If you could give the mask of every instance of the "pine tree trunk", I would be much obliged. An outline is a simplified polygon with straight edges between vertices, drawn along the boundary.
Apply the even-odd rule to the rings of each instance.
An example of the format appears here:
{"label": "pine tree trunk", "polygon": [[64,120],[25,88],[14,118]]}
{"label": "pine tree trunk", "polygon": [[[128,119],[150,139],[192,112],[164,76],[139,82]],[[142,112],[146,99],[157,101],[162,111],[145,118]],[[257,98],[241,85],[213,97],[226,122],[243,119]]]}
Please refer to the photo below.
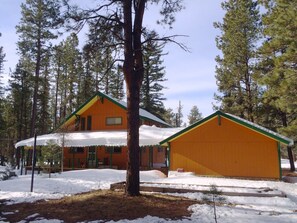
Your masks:
{"label": "pine tree trunk", "polygon": [[40,32],[40,28],[39,30],[37,44],[37,52],[35,70],[34,87],[33,100],[32,111],[31,120],[30,137],[33,137],[35,133],[36,124],[37,106],[37,100],[39,81],[40,68],[41,56],[41,41],[40,36],[41,36]]}
{"label": "pine tree trunk", "polygon": [[58,122],[58,96],[59,88],[60,74],[61,58],[59,54],[58,56],[57,73],[56,83],[55,96],[54,113],[54,129],[56,129]]}
{"label": "pine tree trunk", "polygon": [[[127,85],[127,107],[128,129],[127,136],[128,158],[127,170],[126,187],[126,194],[131,196],[135,196],[139,195],[139,161],[139,126],[140,122],[139,117],[139,88],[131,83],[131,80],[126,81]],[[134,75],[130,75],[130,79]]]}
{"label": "pine tree trunk", "polygon": [[143,16],[145,7],[145,1],[143,0],[138,1],[134,6],[135,11],[134,22],[134,28],[132,24],[132,1],[123,1],[124,19],[124,37],[125,41],[124,46],[124,63],[123,68],[127,89],[127,114],[128,124],[127,135],[128,157],[127,169],[126,186],[126,195],[131,196],[139,196],[139,165],[140,161],[139,152],[139,128],[140,124],[139,113],[140,91],[144,71],[143,68],[143,59],[141,47],[141,37]]}

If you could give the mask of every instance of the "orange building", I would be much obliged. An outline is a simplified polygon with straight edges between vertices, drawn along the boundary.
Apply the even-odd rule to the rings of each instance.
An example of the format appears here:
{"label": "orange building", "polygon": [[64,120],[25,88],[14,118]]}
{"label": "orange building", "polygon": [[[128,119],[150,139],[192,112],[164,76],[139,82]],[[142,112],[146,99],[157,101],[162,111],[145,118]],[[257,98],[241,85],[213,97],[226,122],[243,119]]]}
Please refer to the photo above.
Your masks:
{"label": "orange building", "polygon": [[213,114],[162,141],[160,144],[169,147],[169,170],[176,170],[180,168],[186,171],[194,172],[200,175],[205,175],[231,177],[266,178],[281,179],[280,152],[280,144],[289,145],[293,144],[292,140],[238,117],[218,111]]}
{"label": "orange building", "polygon": [[[126,103],[117,100],[105,94],[98,92],[68,117],[66,119],[59,129],[65,132],[86,132],[101,131],[110,132],[114,131],[127,130],[127,117],[126,112],[127,108]],[[127,157],[127,146],[113,146],[99,145],[97,146],[65,148],[63,158],[64,167],[72,169],[77,168],[109,168],[126,169]],[[158,147],[145,147],[141,148],[140,159],[140,164],[142,169],[148,169],[156,167],[165,166],[165,162],[166,150],[160,146]],[[150,126],[154,125],[158,127],[169,127],[168,124],[154,115],[140,108],[140,116],[141,124]]]}

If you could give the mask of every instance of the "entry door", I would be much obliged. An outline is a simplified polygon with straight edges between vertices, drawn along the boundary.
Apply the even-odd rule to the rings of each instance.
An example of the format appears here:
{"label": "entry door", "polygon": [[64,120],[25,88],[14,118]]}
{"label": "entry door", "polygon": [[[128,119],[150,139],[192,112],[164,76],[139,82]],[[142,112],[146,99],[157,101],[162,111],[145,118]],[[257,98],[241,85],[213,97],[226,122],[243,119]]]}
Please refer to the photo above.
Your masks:
{"label": "entry door", "polygon": [[88,168],[95,168],[96,166],[96,148],[94,147],[89,147],[88,154]]}

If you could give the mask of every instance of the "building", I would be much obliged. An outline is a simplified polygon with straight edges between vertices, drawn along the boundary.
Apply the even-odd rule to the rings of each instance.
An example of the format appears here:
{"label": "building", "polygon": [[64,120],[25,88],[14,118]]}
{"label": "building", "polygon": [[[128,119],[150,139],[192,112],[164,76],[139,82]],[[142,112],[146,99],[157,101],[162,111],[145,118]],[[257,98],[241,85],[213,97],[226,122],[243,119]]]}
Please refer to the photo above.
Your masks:
{"label": "building", "polygon": [[[119,101],[103,93],[98,92],[68,117],[66,119],[62,124],[59,129],[65,132],[89,132],[108,133],[107,139],[113,135],[118,135],[118,138],[126,138],[119,136],[119,133],[126,136],[127,124],[127,114],[126,116],[127,105],[125,102]],[[71,147],[64,150],[64,168],[102,168],[107,167],[119,169],[126,169],[127,159],[127,147],[120,143],[114,143],[110,145],[106,141],[105,144],[82,147]],[[165,166],[166,149],[160,146],[151,145],[142,147],[140,157],[140,166],[144,169],[156,167]],[[140,119],[142,125],[161,127],[169,127],[169,124],[152,114],[140,108]]]}
{"label": "building", "polygon": [[217,112],[163,140],[160,144],[169,147],[169,170],[175,170],[180,169],[187,171],[194,172],[199,175],[233,177],[256,178],[266,178],[281,179],[280,145],[293,145],[292,140],[278,134],[253,123],[232,115],[217,111]]}
{"label": "building", "polygon": [[[186,128],[172,128],[165,122],[147,111],[140,109],[141,126],[139,130],[140,140],[140,169],[148,169],[166,167],[174,171],[178,169],[189,172],[193,172],[199,175],[212,176],[255,178],[280,179],[282,175],[280,159],[280,145],[292,146],[294,141],[260,126],[235,116],[218,111]],[[42,146],[52,142],[61,146],[63,150],[63,169],[91,168],[106,168],[127,169],[127,130],[126,103],[116,100],[105,94],[98,92],[74,112],[66,118],[56,133],[38,136],[36,144]],[[32,147],[35,139],[31,138],[17,143],[16,147]]]}

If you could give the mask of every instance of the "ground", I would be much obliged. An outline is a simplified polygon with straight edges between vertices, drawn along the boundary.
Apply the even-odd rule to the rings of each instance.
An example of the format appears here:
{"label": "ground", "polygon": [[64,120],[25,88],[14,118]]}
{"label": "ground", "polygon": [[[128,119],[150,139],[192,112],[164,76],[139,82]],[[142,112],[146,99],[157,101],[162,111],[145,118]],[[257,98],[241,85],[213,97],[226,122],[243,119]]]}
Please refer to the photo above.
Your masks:
{"label": "ground", "polygon": [[[168,178],[160,171],[140,171],[141,187],[157,188],[164,192],[164,187],[167,192],[161,195],[154,193],[146,193],[139,197],[131,199],[125,196],[120,192],[112,192],[108,190],[112,184],[126,181],[126,171],[122,170],[100,169],[89,169],[77,171],[70,171],[59,174],[52,174],[50,179],[48,174],[34,175],[34,192],[30,192],[31,175],[21,175],[17,173],[18,177],[13,177],[8,180],[0,181],[0,222],[39,223],[86,222],[97,223],[101,222],[118,223],[152,223],[175,222],[182,223],[199,222],[204,223],[215,222],[214,218],[216,215],[218,223],[232,223],[236,222],[247,223],[251,222],[288,223],[297,223],[297,178],[288,176],[284,178],[288,183],[281,181],[234,179],[198,176],[192,173],[181,173],[170,171]],[[216,198],[216,213],[212,201],[214,194],[204,193],[212,190],[214,186],[223,193]]]}
{"label": "ground", "polygon": [[143,194],[138,197],[126,197],[123,192],[119,192],[107,190],[99,190],[91,192],[84,193],[61,199],[45,201],[44,200],[33,203],[24,203],[2,206],[2,212],[7,213],[11,213],[6,215],[6,221],[13,222],[18,222],[24,219],[28,221],[33,221],[41,217],[48,219],[59,219],[65,222],[73,222],[92,221],[100,219],[106,221],[118,221],[122,219],[131,219],[143,218],[148,215],[166,219],[170,219],[175,220],[190,217],[192,212],[188,210],[188,207],[199,202],[197,201],[179,197],[156,194]]}

